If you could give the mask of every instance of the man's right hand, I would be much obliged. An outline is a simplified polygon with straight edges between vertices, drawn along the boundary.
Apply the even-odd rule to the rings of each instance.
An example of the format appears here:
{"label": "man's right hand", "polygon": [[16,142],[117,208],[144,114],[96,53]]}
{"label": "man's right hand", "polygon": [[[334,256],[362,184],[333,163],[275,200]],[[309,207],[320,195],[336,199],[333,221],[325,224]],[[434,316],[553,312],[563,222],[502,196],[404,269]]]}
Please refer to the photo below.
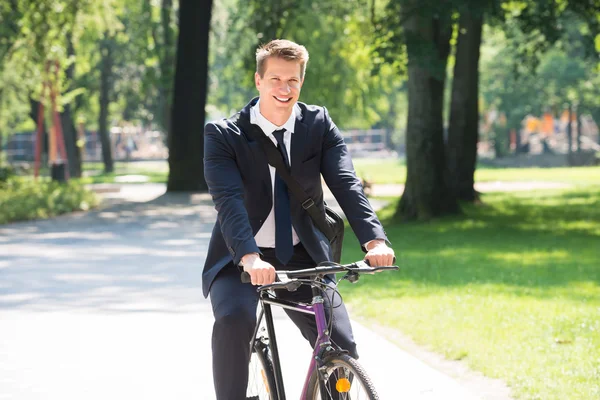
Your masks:
{"label": "man's right hand", "polygon": [[275,280],[275,268],[269,263],[262,260],[257,253],[251,253],[242,257],[242,261],[243,269],[250,274],[252,285],[264,285],[273,283]]}

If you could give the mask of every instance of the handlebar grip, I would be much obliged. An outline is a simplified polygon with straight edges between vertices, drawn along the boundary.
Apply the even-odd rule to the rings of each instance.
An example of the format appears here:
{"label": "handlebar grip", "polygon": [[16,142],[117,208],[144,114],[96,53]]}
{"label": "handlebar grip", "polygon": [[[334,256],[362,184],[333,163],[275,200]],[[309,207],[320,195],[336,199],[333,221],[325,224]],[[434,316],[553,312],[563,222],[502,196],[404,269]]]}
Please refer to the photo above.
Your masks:
{"label": "handlebar grip", "polygon": [[[364,262],[369,266],[371,266],[368,260],[365,259]],[[396,257],[394,256],[392,263],[393,264],[397,263],[396,262]]]}
{"label": "handlebar grip", "polygon": [[251,277],[249,273],[245,271],[242,271],[241,276],[241,282],[244,283],[251,283]]}

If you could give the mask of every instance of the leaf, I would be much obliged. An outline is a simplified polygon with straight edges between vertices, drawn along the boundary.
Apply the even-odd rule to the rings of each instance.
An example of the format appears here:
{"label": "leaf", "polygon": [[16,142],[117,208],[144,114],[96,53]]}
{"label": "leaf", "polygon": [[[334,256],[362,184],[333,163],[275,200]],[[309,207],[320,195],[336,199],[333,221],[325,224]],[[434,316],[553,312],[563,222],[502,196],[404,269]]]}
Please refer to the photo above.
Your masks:
{"label": "leaf", "polygon": [[64,106],[72,102],[76,97],[85,93],[88,91],[86,88],[81,87],[70,91],[65,93],[61,95],[60,102],[61,106]]}

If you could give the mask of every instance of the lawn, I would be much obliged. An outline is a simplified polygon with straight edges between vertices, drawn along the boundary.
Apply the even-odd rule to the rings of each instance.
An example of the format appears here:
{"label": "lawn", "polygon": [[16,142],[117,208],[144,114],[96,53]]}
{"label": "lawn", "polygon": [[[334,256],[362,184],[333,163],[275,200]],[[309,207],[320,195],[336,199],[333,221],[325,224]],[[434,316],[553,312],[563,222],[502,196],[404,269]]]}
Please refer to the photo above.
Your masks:
{"label": "lawn", "polygon": [[[363,278],[358,284],[343,283],[343,293],[356,318],[400,331],[419,343],[452,359],[463,360],[473,369],[506,381],[517,399],[600,399],[600,186],[564,191],[540,191],[533,193],[496,193],[483,195],[484,205],[465,207],[465,216],[426,223],[394,223],[391,219],[396,201],[380,213],[397,254],[401,271]],[[348,262],[363,257],[353,236],[347,231],[344,258]]]}
{"label": "lawn", "polygon": [[[522,168],[502,169],[479,166],[474,177],[477,182],[496,181],[543,181],[562,182],[574,184],[600,184],[600,167],[562,168]],[[166,161],[153,161],[151,162],[117,162],[114,173],[106,174],[102,172],[103,167],[101,163],[84,163],[85,177],[82,183],[111,183],[119,181],[127,181],[133,183],[163,183],[167,181],[168,173],[168,165]],[[406,166],[404,160],[392,159],[355,159],[354,164],[358,175],[374,183],[385,184],[404,183],[406,176]]]}
{"label": "lawn", "polygon": [[[594,167],[560,168],[491,168],[479,165],[476,171],[475,176],[475,182],[504,181],[544,181],[561,182],[575,184],[600,184],[600,166]],[[406,173],[406,166],[404,160],[392,159],[355,159],[354,165],[358,175],[374,183],[387,184],[399,183],[401,184],[405,183]]]}
{"label": "lawn", "polygon": [[167,161],[159,161],[141,162],[115,162],[114,172],[110,173],[103,173],[103,163],[93,162],[83,164],[84,172],[84,176],[81,180],[84,184],[97,183],[113,183],[117,182],[130,183],[166,183],[168,175],[168,166]]}

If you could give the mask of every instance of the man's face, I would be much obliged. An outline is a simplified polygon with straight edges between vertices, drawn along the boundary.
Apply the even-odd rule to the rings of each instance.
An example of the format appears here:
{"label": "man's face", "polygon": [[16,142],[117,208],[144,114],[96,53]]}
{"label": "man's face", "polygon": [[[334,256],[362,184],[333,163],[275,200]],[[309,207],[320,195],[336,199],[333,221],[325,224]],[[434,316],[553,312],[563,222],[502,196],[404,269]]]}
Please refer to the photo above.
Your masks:
{"label": "man's face", "polygon": [[261,78],[259,74],[255,72],[255,83],[260,95],[261,113],[267,113],[275,112],[277,113],[290,112],[295,104],[298,100],[303,81],[301,77],[301,67],[299,62],[295,61],[289,61],[279,58],[273,58],[266,59],[264,76]]}

